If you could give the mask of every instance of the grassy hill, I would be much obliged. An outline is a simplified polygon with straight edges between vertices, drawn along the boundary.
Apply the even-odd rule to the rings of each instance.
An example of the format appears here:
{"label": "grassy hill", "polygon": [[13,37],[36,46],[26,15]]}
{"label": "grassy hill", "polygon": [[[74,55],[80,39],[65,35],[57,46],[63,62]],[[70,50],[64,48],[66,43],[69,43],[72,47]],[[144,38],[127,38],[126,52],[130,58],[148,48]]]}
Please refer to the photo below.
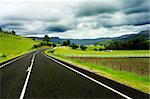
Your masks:
{"label": "grassy hill", "polygon": [[10,34],[4,33],[5,32],[0,32],[0,63],[15,57],[23,54],[33,50],[34,49],[31,49],[33,45],[38,43],[38,42],[28,38],[23,37]]}

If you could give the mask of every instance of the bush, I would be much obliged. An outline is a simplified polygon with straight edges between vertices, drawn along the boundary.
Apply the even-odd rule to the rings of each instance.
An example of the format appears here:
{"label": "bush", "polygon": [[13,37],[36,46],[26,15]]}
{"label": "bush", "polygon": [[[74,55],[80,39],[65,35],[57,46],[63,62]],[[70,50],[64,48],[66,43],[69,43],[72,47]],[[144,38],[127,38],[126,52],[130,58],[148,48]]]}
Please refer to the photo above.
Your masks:
{"label": "bush", "polygon": [[54,43],[51,45],[54,47],[56,47],[56,44]]}
{"label": "bush", "polygon": [[80,47],[81,50],[86,50],[88,48],[86,46],[82,45]]}
{"label": "bush", "polygon": [[94,47],[94,51],[97,51],[96,47],[95,49]]}
{"label": "bush", "polygon": [[51,52],[49,53],[54,53],[56,51],[54,50],[49,50],[48,53]]}
{"label": "bush", "polygon": [[47,43],[48,46],[52,46],[52,44],[51,43]]}
{"label": "bush", "polygon": [[62,46],[69,46],[70,44],[70,40],[66,40],[68,41],[63,41]]}
{"label": "bush", "polygon": [[38,48],[38,45],[33,45],[33,48]]}
{"label": "bush", "polygon": [[3,53],[2,57],[6,57],[5,53],[4,55]]}
{"label": "bush", "polygon": [[105,49],[99,48],[99,51],[103,51]]}
{"label": "bush", "polygon": [[69,46],[73,49],[77,49],[79,46],[80,45],[72,44]]}

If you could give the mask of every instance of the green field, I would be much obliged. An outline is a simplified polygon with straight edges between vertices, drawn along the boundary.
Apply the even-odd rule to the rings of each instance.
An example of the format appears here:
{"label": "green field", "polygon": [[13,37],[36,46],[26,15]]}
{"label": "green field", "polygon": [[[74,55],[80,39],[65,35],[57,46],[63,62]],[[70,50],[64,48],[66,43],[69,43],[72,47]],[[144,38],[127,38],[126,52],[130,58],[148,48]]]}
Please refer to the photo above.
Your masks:
{"label": "green field", "polygon": [[55,49],[55,54],[61,55],[64,56],[75,57],[73,56],[78,57],[76,56],[81,57],[150,57],[150,51],[148,50],[114,50],[110,52],[108,51],[94,51],[93,49],[97,47],[100,48],[98,47],[103,47],[101,46],[90,46],[89,48],[89,45],[86,51],[83,51],[78,48],[77,50],[74,50],[69,47],[59,47]]}
{"label": "green field", "polygon": [[17,36],[1,32],[0,33],[0,63],[10,59],[18,56],[33,50],[34,49],[31,49],[33,45],[38,43],[38,42],[31,39],[19,36]]}
{"label": "green field", "polygon": [[79,50],[81,49],[74,50],[68,47],[59,47],[52,50],[56,50],[52,54],[50,50],[46,50],[45,53],[59,59],[67,62],[74,65],[87,70],[93,72],[97,74],[108,78],[114,80],[118,82],[137,89],[142,91],[148,93],[150,92],[150,77],[149,75],[143,76],[141,76],[137,74],[132,72],[122,71],[116,70],[103,65],[92,62],[88,61],[84,61],[80,59],[76,58],[70,58],[72,57],[76,57],[85,58],[89,57],[106,58],[126,57],[149,57],[150,55],[149,51],[147,50],[119,50],[108,52],[96,51],[89,49],[88,49],[85,51]]}

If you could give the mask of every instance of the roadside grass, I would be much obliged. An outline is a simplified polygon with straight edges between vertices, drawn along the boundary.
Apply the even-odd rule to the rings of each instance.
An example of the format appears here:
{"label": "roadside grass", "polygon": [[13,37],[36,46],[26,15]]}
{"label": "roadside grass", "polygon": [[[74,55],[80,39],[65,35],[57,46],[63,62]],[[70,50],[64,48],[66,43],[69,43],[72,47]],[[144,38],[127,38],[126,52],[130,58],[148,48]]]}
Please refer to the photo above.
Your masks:
{"label": "roadside grass", "polygon": [[90,48],[85,51],[81,51],[83,50],[77,49],[75,50],[69,47],[59,47],[55,49],[55,54],[69,57],[75,57],[73,56],[78,57],[150,57],[150,51],[148,50],[115,50],[108,52],[110,51],[95,51],[90,49],[92,48]]}
{"label": "roadside grass", "polygon": [[1,32],[0,33],[0,63],[1,63],[8,60],[21,55],[34,50],[36,49],[31,49],[33,45],[38,43],[38,41],[35,41],[31,39],[19,36],[15,36],[15,35],[8,34]]}
{"label": "roadside grass", "polygon": [[[83,62],[79,59],[73,59],[68,57],[63,54],[60,53],[65,53],[70,54],[74,53],[82,55],[82,53],[89,52],[87,51],[83,52],[79,50],[73,50],[69,48],[68,47],[64,47],[62,48],[56,48],[54,53],[52,53],[48,50],[47,49],[44,53],[51,56],[64,61],[74,65],[80,68],[82,68],[89,71],[93,72],[101,76],[103,76],[105,77],[113,80],[123,84],[134,88],[142,91],[148,93],[150,92],[150,76],[140,76],[134,73],[123,71],[114,70],[110,68],[100,65],[94,64],[96,63]],[[129,55],[127,56],[133,55],[138,55],[136,54],[144,55],[148,55],[146,54],[150,51],[134,51],[136,52],[132,51],[113,51],[115,52],[111,51],[113,52],[112,56],[116,56],[116,54],[118,54],[126,52],[125,55]],[[107,52],[102,53],[105,54],[103,53],[108,54]],[[101,53],[100,51],[99,54]],[[70,51],[72,50],[72,52]],[[92,53],[94,53],[93,51]],[[95,53],[97,53],[96,51]]]}

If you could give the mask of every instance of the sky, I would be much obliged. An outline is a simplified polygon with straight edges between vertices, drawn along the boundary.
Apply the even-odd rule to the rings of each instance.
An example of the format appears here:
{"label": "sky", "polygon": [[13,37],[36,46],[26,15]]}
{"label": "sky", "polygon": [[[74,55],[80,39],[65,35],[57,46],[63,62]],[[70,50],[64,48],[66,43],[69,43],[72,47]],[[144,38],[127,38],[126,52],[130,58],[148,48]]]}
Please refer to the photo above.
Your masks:
{"label": "sky", "polygon": [[149,14],[150,6],[149,8],[150,0],[27,0],[0,0],[0,27],[4,30],[10,31],[14,30],[19,35],[27,36],[27,37],[31,36],[42,37],[45,35],[52,37],[66,38],[79,39],[89,39],[105,37],[114,37],[123,35],[128,34],[135,34],[141,31],[150,29],[150,12]]}

